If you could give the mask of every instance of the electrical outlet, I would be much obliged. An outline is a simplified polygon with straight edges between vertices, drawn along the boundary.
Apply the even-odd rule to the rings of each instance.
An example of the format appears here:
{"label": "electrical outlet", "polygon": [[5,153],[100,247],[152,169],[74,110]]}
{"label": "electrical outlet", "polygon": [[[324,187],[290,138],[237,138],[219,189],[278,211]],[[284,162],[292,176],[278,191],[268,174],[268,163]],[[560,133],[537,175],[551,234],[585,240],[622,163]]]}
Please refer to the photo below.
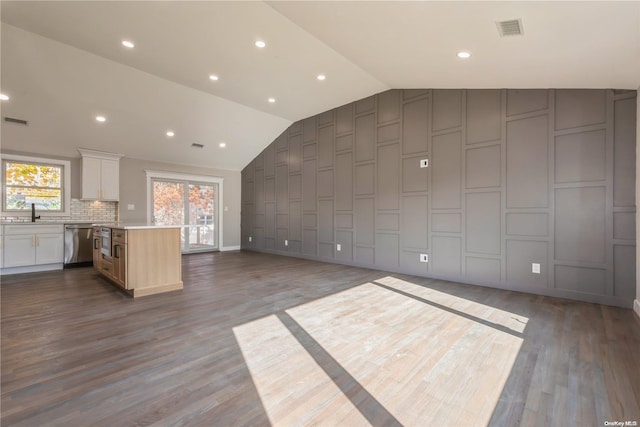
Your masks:
{"label": "electrical outlet", "polygon": [[249,236],[248,239],[249,242],[252,242],[252,236]]}
{"label": "electrical outlet", "polygon": [[336,250],[339,251],[341,251],[341,244],[337,244],[336,246]]}
{"label": "electrical outlet", "polygon": [[423,168],[427,168],[429,165],[429,159],[421,159],[420,162],[420,167]]}
{"label": "electrical outlet", "polygon": [[284,245],[287,246],[288,246],[288,240],[284,240]]}
{"label": "electrical outlet", "polygon": [[420,262],[428,263],[429,262],[428,258],[428,254],[420,254]]}
{"label": "electrical outlet", "polygon": [[538,263],[532,263],[532,273],[539,274],[540,274],[541,270],[540,269],[540,264]]}

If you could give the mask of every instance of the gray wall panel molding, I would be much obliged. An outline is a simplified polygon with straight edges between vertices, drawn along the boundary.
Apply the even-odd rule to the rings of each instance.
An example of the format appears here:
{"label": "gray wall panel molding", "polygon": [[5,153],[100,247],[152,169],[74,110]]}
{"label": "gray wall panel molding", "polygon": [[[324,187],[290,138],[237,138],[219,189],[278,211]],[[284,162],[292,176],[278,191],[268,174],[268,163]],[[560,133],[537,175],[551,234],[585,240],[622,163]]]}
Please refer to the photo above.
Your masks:
{"label": "gray wall panel molding", "polygon": [[378,143],[398,141],[400,140],[400,123],[391,123],[393,124],[382,125],[378,127],[377,132],[377,139]]}
{"label": "gray wall panel molding", "polygon": [[372,96],[355,102],[355,113],[356,115],[370,112],[374,110],[376,105],[376,96]]}
{"label": "gray wall panel molding", "polygon": [[466,132],[467,136],[466,140],[467,144],[471,144],[499,140],[501,136],[501,125],[502,121],[501,108],[502,98],[500,90],[467,90],[466,116]]}
{"label": "gray wall panel molding", "polygon": [[555,129],[558,130],[574,128],[605,123],[606,119],[607,104],[606,99],[607,91],[594,89],[557,89],[555,92]]}
{"label": "gray wall panel molding", "polygon": [[403,154],[407,154],[424,153],[428,152],[429,118],[429,98],[424,98],[407,102],[402,106],[403,114],[402,130],[403,134]]}
{"label": "gray wall panel molding", "polygon": [[350,133],[342,136],[336,137],[336,152],[349,151],[353,150],[353,134]]}
{"label": "gray wall panel molding", "polygon": [[439,90],[432,90],[433,101],[432,124],[432,131],[436,132],[459,127],[463,125],[462,115],[463,97],[463,90]]}
{"label": "gray wall panel molding", "polygon": [[406,89],[402,91],[403,93],[403,99],[404,101],[413,99],[414,98],[428,96],[431,91],[428,89]]}
{"label": "gray wall panel molding", "polygon": [[335,116],[336,118],[335,127],[336,125],[336,134],[341,135],[339,134],[349,133],[353,131],[353,104],[347,104],[347,105],[337,108]]}
{"label": "gray wall panel molding", "polygon": [[306,143],[315,141],[317,137],[317,117],[311,117],[303,120],[303,142]]}
{"label": "gray wall panel molding", "polygon": [[548,207],[549,200],[548,193],[549,172],[548,157],[549,144],[548,121],[548,114],[507,122],[506,149],[506,208],[515,208]]}
{"label": "gray wall panel molding", "polygon": [[355,120],[355,162],[369,161],[373,161],[375,157],[376,134],[375,117],[374,112],[366,115],[357,117]]}
{"label": "gray wall panel molding", "polygon": [[290,136],[293,135],[298,134],[302,132],[302,122],[300,121],[296,122],[294,122],[288,129],[288,133]]}
{"label": "gray wall panel molding", "polygon": [[508,117],[530,113],[548,109],[548,90],[542,89],[515,89],[507,91],[507,110],[506,115]]}
{"label": "gray wall panel molding", "polygon": [[[636,93],[589,89],[413,90],[387,91],[294,123],[244,169],[242,180],[242,248],[273,253],[535,293],[631,307],[635,292],[635,205]],[[429,263],[420,262],[420,254],[429,254]],[[429,167],[419,167],[422,159],[429,159]],[[540,274],[532,271],[533,264],[540,264]]]}
{"label": "gray wall panel molding", "polygon": [[393,91],[387,91],[382,93],[377,96],[378,100],[377,105],[378,113],[377,118],[378,124],[381,124],[399,120],[400,118],[401,96],[401,91],[391,90]]}
{"label": "gray wall panel molding", "polygon": [[606,133],[604,129],[586,132],[579,132],[555,137],[555,183],[561,183],[596,181],[601,181],[605,179],[606,163]]}

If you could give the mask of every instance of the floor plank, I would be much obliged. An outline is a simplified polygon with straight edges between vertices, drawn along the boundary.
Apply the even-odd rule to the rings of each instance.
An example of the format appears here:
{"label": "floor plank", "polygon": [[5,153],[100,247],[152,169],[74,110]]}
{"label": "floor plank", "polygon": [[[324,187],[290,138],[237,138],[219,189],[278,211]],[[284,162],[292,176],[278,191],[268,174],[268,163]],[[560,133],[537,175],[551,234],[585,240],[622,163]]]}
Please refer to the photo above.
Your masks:
{"label": "floor plank", "polygon": [[603,425],[605,421],[640,421],[640,320],[629,310],[344,266],[250,252],[188,254],[183,257],[184,290],[134,299],[125,295],[88,268],[1,277],[1,425],[6,426],[40,426],[247,425],[459,425]]}

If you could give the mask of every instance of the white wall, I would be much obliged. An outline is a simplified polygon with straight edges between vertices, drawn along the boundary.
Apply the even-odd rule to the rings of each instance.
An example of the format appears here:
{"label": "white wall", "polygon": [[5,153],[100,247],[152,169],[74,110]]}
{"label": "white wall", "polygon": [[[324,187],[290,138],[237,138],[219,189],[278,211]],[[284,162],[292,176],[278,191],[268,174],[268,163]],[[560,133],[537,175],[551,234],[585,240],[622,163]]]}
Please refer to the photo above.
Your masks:
{"label": "white wall", "polygon": [[[147,222],[147,191],[146,170],[160,171],[217,177],[223,178],[223,198],[220,202],[221,209],[228,207],[227,211],[223,212],[223,248],[239,247],[240,243],[241,176],[240,171],[233,171],[196,167],[184,165],[149,161],[125,157],[120,160],[120,191],[119,220],[127,222]],[[128,210],[129,203],[135,205],[135,210]]]}

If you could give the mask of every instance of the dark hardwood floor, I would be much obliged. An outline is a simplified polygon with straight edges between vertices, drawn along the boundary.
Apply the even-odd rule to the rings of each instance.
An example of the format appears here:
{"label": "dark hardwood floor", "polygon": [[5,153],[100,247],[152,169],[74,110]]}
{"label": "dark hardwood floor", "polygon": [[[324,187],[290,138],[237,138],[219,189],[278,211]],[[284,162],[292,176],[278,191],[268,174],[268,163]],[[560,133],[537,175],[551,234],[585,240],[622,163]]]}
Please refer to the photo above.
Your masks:
{"label": "dark hardwood floor", "polygon": [[637,421],[640,425],[640,319],[630,310],[517,293],[318,262],[247,252],[193,254],[183,257],[184,290],[132,300],[88,268],[1,277],[1,426],[101,426],[360,425],[472,426],[553,425],[603,426],[605,421]]}

